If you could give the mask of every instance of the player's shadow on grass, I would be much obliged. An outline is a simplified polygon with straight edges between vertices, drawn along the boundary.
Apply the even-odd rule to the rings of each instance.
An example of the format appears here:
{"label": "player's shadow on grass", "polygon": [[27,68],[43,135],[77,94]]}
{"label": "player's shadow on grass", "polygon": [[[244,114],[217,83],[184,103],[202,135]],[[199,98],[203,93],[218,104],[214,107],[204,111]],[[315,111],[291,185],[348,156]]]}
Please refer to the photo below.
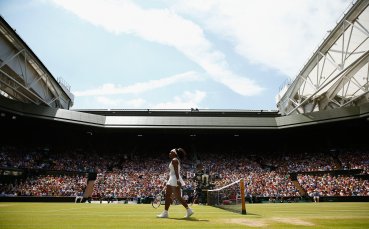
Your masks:
{"label": "player's shadow on grass", "polygon": [[258,214],[248,212],[244,215],[241,216],[245,216],[250,215],[255,216],[261,216]]}
{"label": "player's shadow on grass", "polygon": [[205,219],[198,219],[194,217],[190,217],[192,218],[169,218],[167,219],[178,220],[188,221],[203,222],[209,222],[209,220]]}

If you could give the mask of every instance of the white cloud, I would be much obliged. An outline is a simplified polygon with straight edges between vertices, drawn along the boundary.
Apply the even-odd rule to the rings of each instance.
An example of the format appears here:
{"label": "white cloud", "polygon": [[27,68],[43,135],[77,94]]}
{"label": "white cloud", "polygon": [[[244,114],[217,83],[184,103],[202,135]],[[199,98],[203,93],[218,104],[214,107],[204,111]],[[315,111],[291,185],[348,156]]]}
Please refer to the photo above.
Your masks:
{"label": "white cloud", "polygon": [[192,92],[186,91],[180,96],[178,96],[174,97],[173,101],[166,102],[157,104],[154,104],[149,107],[152,109],[187,109],[200,107],[199,103],[200,104],[206,96],[206,92],[196,90],[198,91]]}
{"label": "white cloud", "polygon": [[98,107],[109,108],[118,108],[123,109],[128,108],[132,109],[136,108],[139,109],[143,107],[146,103],[146,100],[139,98],[129,100],[119,99],[113,99],[109,97],[103,96],[96,96],[95,99],[98,106]]}
{"label": "white cloud", "polygon": [[174,47],[200,66],[207,72],[212,79],[223,84],[235,92],[242,95],[255,95],[262,92],[263,88],[254,81],[248,78],[236,74],[229,69],[228,64],[223,54],[214,48],[212,44],[205,38],[203,29],[198,25],[191,21],[180,16],[170,9],[145,9],[141,8],[130,1],[104,0],[53,0],[58,4],[77,15],[81,18],[97,26],[100,26],[109,31],[118,34],[123,33],[136,35],[146,40]]}
{"label": "white cloud", "polygon": [[184,1],[180,1],[173,6],[176,11],[185,15],[189,15],[199,21],[206,29],[218,35],[232,43],[236,52],[252,63],[256,63],[270,68],[277,69],[281,72],[290,76],[294,77],[302,67],[310,56],[316,49],[328,30],[333,28],[338,18],[349,5],[352,0],[326,0],[322,1],[310,0],[265,0],[261,1],[227,0],[199,1],[197,0],[188,0]]}
{"label": "white cloud", "polygon": [[114,106],[112,107],[118,106],[121,102],[121,100],[117,99],[113,99],[103,96],[97,96],[96,98],[96,102],[102,105],[104,106],[102,107],[109,106],[107,107],[111,107]]}
{"label": "white cloud", "polygon": [[96,105],[101,108],[126,109],[124,108],[137,109],[185,109],[196,108],[200,107],[200,103],[203,101],[207,94],[203,91],[197,90],[193,92],[185,91],[181,96],[175,96],[172,101],[163,102],[157,103],[152,103],[152,101],[150,105],[146,105],[150,102],[141,98],[137,98],[128,100],[124,99],[115,99],[105,96],[95,96]]}
{"label": "white cloud", "polygon": [[105,84],[98,88],[81,91],[74,92],[74,96],[93,96],[125,94],[137,94],[164,87],[174,84],[185,82],[199,81],[203,79],[195,72],[187,72],[185,73],[179,74],[172,76],[155,80],[151,80],[146,82],[142,82],[127,86],[122,86],[109,83]]}

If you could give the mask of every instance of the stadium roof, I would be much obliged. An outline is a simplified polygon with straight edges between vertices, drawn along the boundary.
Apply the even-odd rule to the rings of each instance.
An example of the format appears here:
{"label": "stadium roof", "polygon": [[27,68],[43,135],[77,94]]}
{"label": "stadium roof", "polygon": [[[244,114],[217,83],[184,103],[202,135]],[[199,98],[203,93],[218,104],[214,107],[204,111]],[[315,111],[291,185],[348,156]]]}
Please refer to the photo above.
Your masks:
{"label": "stadium roof", "polygon": [[73,105],[74,95],[70,92],[70,88],[60,77],[57,81],[54,77],[35,54],[10,25],[0,16],[0,95],[4,96],[11,99],[28,103],[32,103],[38,105],[42,105],[59,108],[69,109]]}
{"label": "stadium roof", "polygon": [[208,117],[276,117],[280,116],[277,110],[272,111],[266,110],[253,110],[231,109],[204,109],[193,108],[189,109],[74,109],[73,111],[100,115],[105,116],[167,116],[185,116]]}
{"label": "stadium roof", "polygon": [[369,117],[369,103],[363,104],[359,106],[338,108],[333,110],[329,110],[314,112],[307,114],[298,114],[286,116],[281,116],[276,112],[249,112],[249,116],[246,112],[238,112],[223,113],[208,111],[155,111],[145,110],[117,111],[103,111],[103,114],[97,114],[97,111],[89,113],[86,111],[74,111],[62,109],[58,109],[42,106],[37,106],[14,101],[0,97],[0,111],[9,112],[21,116],[52,120],[57,121],[106,128],[133,129],[187,129],[232,130],[281,129],[300,126],[313,125],[322,123],[333,122],[344,120],[360,119]]}
{"label": "stadium roof", "polygon": [[[369,1],[357,0],[340,20],[307,63],[293,82],[284,88],[279,95],[278,102],[279,113],[276,111],[254,110],[199,110],[195,108],[188,110],[78,110],[66,111],[58,110],[58,113],[71,115],[71,120],[75,120],[74,113],[78,116],[93,115],[99,119],[104,119],[103,123],[91,121],[91,124],[115,127],[130,126],[153,126],[160,125],[177,126],[212,127],[218,126],[222,128],[229,124],[235,128],[281,128],[277,121],[280,115],[299,114],[328,110],[334,108],[355,106],[365,104],[369,101],[369,73],[368,69],[369,57]],[[68,109],[73,103],[73,95],[64,83],[57,81],[27,45],[7,23],[4,19],[0,16],[0,47],[5,50],[0,57],[0,94],[19,101],[32,103],[38,105],[42,104],[51,107]],[[18,69],[14,62],[21,63],[23,69]],[[127,117],[137,117],[135,122]],[[28,72],[28,78],[21,72]],[[172,117],[166,119],[161,117]]]}
{"label": "stadium roof", "polygon": [[314,111],[332,109],[340,107],[355,106],[369,101],[368,91],[369,92],[368,64],[369,62],[369,1],[365,0],[358,0],[352,6],[342,17],[339,21],[336,26],[323,41],[314,54],[313,54],[292,83],[286,84],[277,97],[278,107],[282,115],[287,115],[295,113],[308,113]]}

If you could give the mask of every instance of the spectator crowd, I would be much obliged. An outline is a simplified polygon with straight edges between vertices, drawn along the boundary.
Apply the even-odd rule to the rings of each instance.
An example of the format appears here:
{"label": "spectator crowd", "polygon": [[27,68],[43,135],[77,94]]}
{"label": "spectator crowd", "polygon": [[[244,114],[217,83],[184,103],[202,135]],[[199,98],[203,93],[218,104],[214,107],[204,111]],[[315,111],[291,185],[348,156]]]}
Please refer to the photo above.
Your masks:
{"label": "spectator crowd", "polygon": [[[4,170],[9,169],[27,171],[32,171],[31,175],[23,176],[11,181],[0,180],[0,195],[5,196],[77,196],[82,194],[87,183],[87,173],[92,171],[97,173],[93,194],[93,198],[100,198],[104,196],[113,196],[117,198],[142,198],[154,195],[163,189],[168,176],[168,168],[169,160],[166,152],[160,153],[152,152],[138,153],[126,152],[112,153],[86,152],[82,149],[66,150],[58,150],[43,148],[32,149],[19,147],[3,146],[0,150],[0,168]],[[322,196],[369,196],[369,183],[367,179],[362,179],[352,174],[332,175],[329,171],[351,170],[356,169],[364,176],[369,174],[369,157],[367,151],[351,151],[347,150],[340,152],[313,152],[265,153],[219,152],[198,152],[191,159],[182,163],[182,174],[186,183],[185,189],[192,190],[196,188],[196,182],[194,178],[196,173],[196,165],[201,164],[204,172],[209,175],[209,181],[215,189],[231,183],[241,178],[245,179],[247,193],[252,196],[277,198],[282,197],[299,197],[304,191],[310,196],[317,192]],[[298,173],[297,179],[291,179],[290,173]],[[320,171],[319,175],[313,172]]]}

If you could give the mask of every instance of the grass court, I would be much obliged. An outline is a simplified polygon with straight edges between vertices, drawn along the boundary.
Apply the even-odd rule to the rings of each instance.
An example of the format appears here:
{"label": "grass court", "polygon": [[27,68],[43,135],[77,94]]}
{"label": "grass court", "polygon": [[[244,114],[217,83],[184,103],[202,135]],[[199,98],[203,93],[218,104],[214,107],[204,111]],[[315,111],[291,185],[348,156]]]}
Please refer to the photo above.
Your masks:
{"label": "grass court", "polygon": [[198,205],[192,207],[196,213],[189,219],[184,219],[185,210],[181,205],[171,206],[168,219],[160,219],[155,217],[163,210],[163,206],[156,210],[150,204],[92,204],[84,203],[80,204],[70,203],[24,203],[2,202],[0,206],[0,228],[32,228],[37,229],[48,228],[127,228],[148,228],[152,229],[179,228],[203,229],[210,228],[312,228],[351,228],[369,228],[369,203],[364,202],[352,203],[329,203],[284,203],[262,204],[246,204],[247,215],[243,215],[208,206]]}

